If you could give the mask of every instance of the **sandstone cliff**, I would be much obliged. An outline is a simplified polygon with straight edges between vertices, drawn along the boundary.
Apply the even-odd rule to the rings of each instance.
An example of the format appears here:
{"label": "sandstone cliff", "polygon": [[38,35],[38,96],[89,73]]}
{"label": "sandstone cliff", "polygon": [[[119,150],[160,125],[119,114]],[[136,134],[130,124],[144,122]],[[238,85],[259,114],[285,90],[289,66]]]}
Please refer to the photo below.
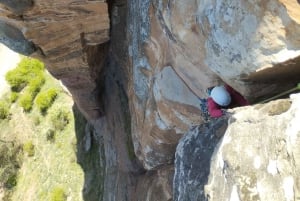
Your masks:
{"label": "sandstone cliff", "polygon": [[[177,1],[147,0],[93,0],[57,0],[49,2],[45,0],[0,0],[0,40],[12,49],[21,53],[39,58],[45,62],[48,70],[68,87],[76,103],[93,128],[91,140],[99,144],[99,158],[102,162],[101,174],[104,175],[102,196],[97,200],[171,200],[178,195],[172,186],[175,152],[178,142],[190,128],[199,125],[210,127],[205,121],[200,109],[198,98],[206,98],[206,88],[225,81],[253,102],[273,95],[289,88],[299,82],[300,72],[300,15],[300,4],[295,0],[274,0],[227,1],[181,0]],[[210,171],[204,166],[203,175]],[[212,145],[209,152],[215,151]],[[215,141],[211,139],[213,145]]]}

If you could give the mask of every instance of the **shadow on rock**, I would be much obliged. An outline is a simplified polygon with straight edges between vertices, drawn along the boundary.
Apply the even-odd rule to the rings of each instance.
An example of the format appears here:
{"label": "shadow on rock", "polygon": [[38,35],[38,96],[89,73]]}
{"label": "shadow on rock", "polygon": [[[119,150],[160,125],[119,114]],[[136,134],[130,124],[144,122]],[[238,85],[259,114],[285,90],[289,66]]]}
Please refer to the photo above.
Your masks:
{"label": "shadow on rock", "polygon": [[204,191],[204,186],[207,184],[209,175],[211,158],[216,147],[226,130],[227,126],[228,117],[221,117],[223,118],[216,119],[204,124],[192,128],[180,141],[178,145],[176,150],[175,161],[175,173],[173,183],[173,191],[174,201],[196,201],[200,200],[202,201],[207,200]]}
{"label": "shadow on rock", "polygon": [[94,135],[94,131],[93,127],[89,125],[84,117],[80,112],[75,104],[73,107],[73,111],[75,122],[75,129],[77,141],[77,163],[80,165],[84,172],[84,184],[82,192],[83,200],[88,201],[100,201],[103,199],[104,185],[105,163],[105,159],[103,139]]}

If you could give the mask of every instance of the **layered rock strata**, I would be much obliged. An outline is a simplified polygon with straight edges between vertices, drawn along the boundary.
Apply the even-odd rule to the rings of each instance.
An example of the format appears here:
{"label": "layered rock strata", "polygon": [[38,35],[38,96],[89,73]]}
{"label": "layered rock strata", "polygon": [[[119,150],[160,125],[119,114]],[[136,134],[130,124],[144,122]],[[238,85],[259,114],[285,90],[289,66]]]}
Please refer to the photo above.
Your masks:
{"label": "layered rock strata", "polygon": [[42,1],[44,0],[28,1],[15,0],[13,1],[1,1],[0,8],[0,18],[1,36],[0,41],[14,50],[23,54],[38,58],[45,62],[49,72],[62,81],[72,94],[75,100],[87,118],[92,119],[99,117],[102,110],[96,95],[96,86],[97,72],[100,72],[107,52],[105,45],[101,45],[109,40],[109,26],[108,7],[104,0],[90,1],[85,0],[81,1],[68,0],[64,1],[59,0],[53,1]]}

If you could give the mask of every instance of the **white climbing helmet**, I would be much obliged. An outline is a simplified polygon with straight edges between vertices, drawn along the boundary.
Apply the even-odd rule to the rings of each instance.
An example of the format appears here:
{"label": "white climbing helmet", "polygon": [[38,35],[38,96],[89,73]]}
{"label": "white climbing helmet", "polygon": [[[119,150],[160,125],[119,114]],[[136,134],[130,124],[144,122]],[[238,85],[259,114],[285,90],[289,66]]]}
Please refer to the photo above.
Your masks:
{"label": "white climbing helmet", "polygon": [[213,88],[211,92],[211,96],[212,98],[218,105],[223,106],[227,106],[229,105],[231,101],[231,97],[229,93],[227,91],[224,86],[217,86]]}

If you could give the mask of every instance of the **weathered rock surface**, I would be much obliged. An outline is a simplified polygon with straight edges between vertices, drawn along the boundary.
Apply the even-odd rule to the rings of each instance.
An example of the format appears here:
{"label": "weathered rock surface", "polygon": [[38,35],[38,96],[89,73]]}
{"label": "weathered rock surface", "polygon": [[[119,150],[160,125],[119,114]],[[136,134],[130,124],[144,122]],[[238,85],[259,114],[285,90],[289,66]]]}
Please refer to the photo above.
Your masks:
{"label": "weathered rock surface", "polygon": [[[176,146],[183,133],[184,133],[188,130],[190,126],[199,124],[203,122],[199,108],[199,100],[182,81],[176,74],[171,67],[165,67],[161,72],[155,75],[153,83],[151,87],[152,91],[144,107],[138,109],[134,114],[136,115],[133,126],[136,139],[136,151],[140,160],[143,161],[145,169],[151,169],[164,164],[172,164],[174,159],[174,154]],[[133,104],[139,104],[138,100]],[[143,109],[147,110],[142,113]]]}
{"label": "weathered rock surface", "polygon": [[[247,2],[218,0],[214,1],[200,1],[188,0],[186,1],[155,1],[150,12],[150,23],[151,31],[147,45],[146,50],[151,66],[163,67],[167,63],[173,67],[177,73],[194,93],[200,96],[204,96],[204,90],[222,79],[246,96],[252,99],[282,90],[283,87],[278,84],[278,79],[285,80],[287,85],[295,81],[296,76],[299,80],[299,68],[294,59],[299,58],[299,38],[296,33],[300,33],[299,16],[300,4],[295,1],[258,1],[252,0]],[[255,79],[257,75],[265,72],[267,75],[270,71],[273,75],[262,80]],[[298,76],[293,75],[292,71],[298,72]],[[259,87],[259,92],[252,94]]]}
{"label": "weathered rock surface", "polygon": [[11,9],[15,12],[19,14],[20,14],[27,9],[33,6],[33,0],[0,0],[0,3],[5,5]]}
{"label": "weathered rock surface", "polygon": [[57,0],[53,1],[35,0],[37,1],[25,0],[20,0],[8,1],[2,0],[0,4],[0,41],[8,46],[15,51],[38,58],[45,62],[47,68],[56,78],[60,79],[73,95],[74,99],[87,118],[92,119],[99,117],[101,114],[101,105],[96,94],[96,80],[98,76],[97,72],[101,72],[102,64],[104,62],[107,51],[107,47],[102,44],[109,40],[109,28],[108,7],[104,0],[91,1]]}
{"label": "weathered rock surface", "polygon": [[168,167],[161,168],[157,171],[150,171],[145,174],[139,181],[137,185],[136,196],[136,200],[138,200],[145,201],[143,200],[159,201],[163,200],[164,201],[171,201],[173,200],[172,189],[172,184],[174,168],[173,166],[166,166]]}
{"label": "weathered rock surface", "polygon": [[[300,94],[290,96],[292,100],[284,99],[275,101],[262,105],[257,105],[250,107],[237,109],[232,111],[233,113],[228,122],[228,127],[223,138],[215,149],[211,159],[210,158],[213,149],[207,149],[203,148],[203,144],[208,147],[215,140],[209,140],[205,143],[202,136],[209,132],[209,136],[214,139],[214,131],[192,129],[180,142],[176,154],[174,185],[174,200],[207,200],[214,201],[237,200],[244,201],[265,200],[280,201],[285,200],[294,201],[299,200],[300,196],[299,179],[300,151],[299,147],[300,131],[299,123],[300,113]],[[204,158],[206,161],[200,160]]]}
{"label": "weathered rock surface", "polygon": [[[237,1],[217,1],[214,3],[206,3],[201,6],[201,23],[206,23],[209,27],[207,40],[205,41],[206,53],[205,63],[215,72],[226,81],[236,88],[246,96],[253,98],[270,94],[270,87],[277,88],[278,91],[283,90],[277,79],[273,80],[267,75],[263,80],[252,82],[257,73],[263,73],[263,71],[273,72],[273,78],[282,76],[283,81],[287,75],[289,79],[285,81],[287,85],[291,82],[295,82],[292,71],[299,71],[299,67],[288,61],[299,57],[300,53],[299,48],[300,47],[299,38],[294,34],[300,32],[299,15],[295,14],[295,10],[300,10],[300,5],[295,1],[249,1],[245,2]],[[252,79],[247,79],[248,74],[252,76]],[[245,80],[246,82],[242,84],[238,82]],[[251,91],[257,90],[255,94]],[[259,87],[259,91],[255,88]],[[285,65],[280,64],[285,63]]]}
{"label": "weathered rock surface", "polygon": [[[191,127],[204,123],[197,97],[204,98],[206,88],[225,81],[251,100],[267,97],[289,88],[299,82],[300,44],[299,2],[290,0],[240,1],[216,0],[212,1],[198,0],[171,0],[167,1],[157,0],[114,0],[110,1],[98,0],[56,0],[52,1],[40,0],[0,0],[0,41],[19,52],[39,58],[45,62],[48,69],[56,78],[60,79],[68,88],[82,112],[94,126],[99,138],[103,139],[99,153],[105,153],[103,191],[101,200],[129,200],[158,199],[159,195],[162,199],[170,200],[170,178],[173,173],[174,153],[179,140]],[[137,196],[136,191],[145,193]]]}
{"label": "weathered rock surface", "polygon": [[[170,163],[173,159],[170,154],[174,149],[176,142],[189,127],[203,122],[203,118],[196,118],[200,113],[196,98],[191,96],[206,97],[205,89],[218,83],[226,82],[244,95],[251,101],[271,96],[294,86],[300,80],[300,51],[299,36],[300,32],[299,15],[300,5],[295,1],[249,1],[245,2],[237,1],[196,1],[192,0],[182,1],[163,1],[157,0],[152,2],[146,1],[132,1],[129,5],[129,52],[132,63],[132,78],[129,83],[129,91],[134,139],[137,157],[142,161],[146,169],[152,169],[164,163]],[[186,87],[179,87],[179,82]]]}
{"label": "weathered rock surface", "polygon": [[204,187],[207,183],[210,172],[211,158],[216,147],[216,146],[221,139],[227,127],[227,117],[223,117],[225,118],[220,118],[212,122],[204,124],[195,127],[190,130],[180,141],[177,147],[175,165],[175,173],[174,177],[173,188],[174,200],[178,201],[182,201],[205,200]]}
{"label": "weathered rock surface", "polygon": [[[176,146],[182,134],[187,131],[189,127],[203,122],[199,108],[197,97],[180,77],[172,65],[167,60],[170,51],[172,51],[172,47],[168,46],[170,40],[160,25],[155,13],[155,9],[153,6],[158,2],[152,3],[148,1],[133,1],[129,3],[129,46],[129,55],[131,59],[132,71],[132,78],[129,83],[129,89],[130,105],[132,117],[132,125],[135,150],[138,158],[142,161],[145,168],[149,170],[154,169],[164,164],[172,164],[174,159],[174,154]],[[188,62],[187,58],[182,62]]]}

